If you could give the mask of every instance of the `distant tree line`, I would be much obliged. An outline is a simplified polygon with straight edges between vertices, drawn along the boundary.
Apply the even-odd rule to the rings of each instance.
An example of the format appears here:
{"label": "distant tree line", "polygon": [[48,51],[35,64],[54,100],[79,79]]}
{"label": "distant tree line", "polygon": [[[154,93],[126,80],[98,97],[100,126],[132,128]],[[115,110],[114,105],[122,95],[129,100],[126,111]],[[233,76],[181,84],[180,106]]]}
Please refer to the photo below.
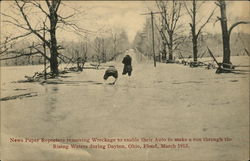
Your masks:
{"label": "distant tree line", "polygon": [[90,39],[83,39],[82,42],[72,42],[74,41],[69,42],[65,41],[61,43],[64,48],[66,48],[60,53],[70,59],[74,62],[79,56],[87,60],[85,61],[104,63],[108,61],[114,60],[117,56],[121,54],[126,50],[130,48],[130,45],[126,31],[121,29],[121,30],[114,32],[106,32],[95,37],[89,40]]}
{"label": "distant tree line", "polygon": [[[82,41],[77,42],[75,41],[59,41],[58,43],[60,46],[60,51],[58,51],[58,63],[76,63],[79,58],[83,59],[85,61],[104,63],[108,61],[114,60],[117,56],[121,54],[125,51],[130,48],[130,45],[127,34],[124,30],[120,30],[115,32],[107,32],[104,34],[99,34],[95,37],[90,40],[82,38]],[[10,47],[9,51],[11,51],[15,57],[8,60],[9,54],[7,56],[3,55],[0,58],[5,59],[1,61],[1,65],[9,66],[20,65],[36,65],[44,63],[44,57],[38,53],[33,55],[35,51],[33,45],[38,43],[36,42],[21,41],[17,42]],[[43,50],[42,46],[37,46],[36,48],[41,51]],[[47,48],[47,54],[49,51]]]}
{"label": "distant tree line", "polygon": [[[154,34],[156,38],[155,43],[157,61],[168,62],[174,61],[176,57],[180,58],[185,57],[193,58],[194,63],[199,60],[197,59],[203,56],[208,56],[205,52],[207,45],[212,46],[215,50],[213,49],[216,56],[223,56],[223,64],[231,64],[230,59],[230,55],[241,55],[249,53],[248,45],[249,41],[249,34],[239,33],[241,34],[231,34],[233,29],[239,25],[244,24],[249,24],[249,21],[240,21],[234,22],[229,28],[227,25],[227,21],[226,4],[225,0],[218,0],[214,2],[210,2],[194,0],[190,1],[184,1],[170,0],[172,1],[156,0],[155,5],[158,10],[159,16],[155,16],[155,19],[159,18],[158,21],[154,21],[157,33]],[[143,30],[137,32],[132,46],[145,55],[153,56],[152,51],[152,46],[151,42],[152,38],[151,23],[148,17]],[[203,32],[204,29],[208,23],[216,23],[217,21],[221,21],[221,28],[222,34],[209,33]],[[207,15],[201,15],[200,13],[201,7],[207,3],[213,3],[215,7],[208,10]],[[184,22],[179,21],[183,15],[187,15],[190,19]],[[220,15],[215,19],[215,10],[219,8]],[[230,48],[230,43],[235,45]],[[187,22],[189,23],[187,25],[183,24]],[[189,34],[183,31],[189,31]]]}
{"label": "distant tree line", "polygon": [[[77,15],[78,11],[73,9],[71,14],[66,15],[61,8],[63,2],[59,0],[31,1],[21,0],[15,0],[12,7],[14,8],[13,15],[1,13],[2,18],[2,22],[23,31],[16,37],[8,36],[2,39],[0,46],[0,60],[2,65],[16,65],[39,64],[47,61],[53,75],[58,75],[58,66],[60,62],[69,63],[74,63],[79,58],[90,61],[96,61],[100,63],[115,59],[117,55],[121,54],[130,47],[127,34],[124,30],[116,31],[111,30],[106,32],[97,34],[94,38],[85,39],[85,34],[94,34],[93,31],[79,27],[76,23],[76,19],[72,20]],[[219,46],[213,42],[221,42],[223,47],[223,66],[227,67],[227,64],[231,64],[230,57],[237,43],[241,44],[245,44],[245,39],[246,35],[242,35],[238,39],[231,33],[238,25],[249,24],[249,21],[237,21],[228,26],[225,0],[218,0],[214,2],[207,2],[208,3],[215,3],[218,7],[221,15],[216,18],[221,24],[221,31],[220,40],[217,36],[213,36],[202,32],[206,25],[214,18],[215,8],[208,12],[202,24],[199,18],[200,14],[199,9],[205,2],[196,0],[186,1],[171,0],[171,1],[158,0],[154,3],[159,12],[159,15],[154,22],[155,30],[154,29],[156,55],[158,61],[166,62],[167,61],[171,62],[177,57],[184,57],[188,56],[193,57],[193,61],[197,61],[199,57],[204,55],[203,47],[210,42],[213,47]],[[150,21],[148,18],[143,29],[137,33],[132,46],[145,55],[152,59],[152,34]],[[63,30],[70,30],[82,37],[82,41],[78,43],[59,42],[57,36],[59,33],[59,28]],[[185,12],[190,18],[188,22],[189,29],[180,21]],[[249,54],[248,43],[243,50]],[[33,42],[23,42],[32,36]],[[186,50],[192,46],[191,56]],[[184,30],[190,30],[189,35],[184,34]],[[230,46],[230,43],[235,43],[234,47]],[[221,52],[216,52],[216,55],[220,55]],[[237,56],[242,51],[237,51]]]}

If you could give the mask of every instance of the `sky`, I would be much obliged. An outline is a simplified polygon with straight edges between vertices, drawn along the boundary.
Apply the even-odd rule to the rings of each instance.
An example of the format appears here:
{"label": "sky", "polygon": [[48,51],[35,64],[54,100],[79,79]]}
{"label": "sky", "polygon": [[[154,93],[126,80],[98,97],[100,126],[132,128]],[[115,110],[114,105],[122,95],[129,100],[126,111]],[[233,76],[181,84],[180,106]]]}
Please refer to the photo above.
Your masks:
{"label": "sky", "polygon": [[[78,13],[73,22],[77,23],[81,28],[87,29],[93,31],[99,31],[98,34],[102,31],[111,30],[115,32],[120,30],[118,29],[123,29],[127,32],[129,40],[132,42],[136,33],[143,28],[147,16],[140,14],[147,13],[150,11],[157,11],[154,1],[63,1],[59,12],[65,16],[69,15],[73,12],[72,8],[76,9],[81,13]],[[228,22],[230,26],[230,24],[239,20],[250,20],[250,2],[246,1],[234,1],[232,2],[228,2],[227,10]],[[205,3],[200,11],[200,18],[206,19],[205,18],[215,6],[213,1]],[[73,40],[78,41],[79,37],[74,34],[74,33],[66,31],[61,31],[58,35],[59,38],[65,40]],[[204,30],[207,32],[213,32],[217,33],[221,32],[220,25],[219,21],[215,25],[211,22]],[[11,2],[7,1],[2,1],[4,2],[0,2],[1,6],[1,12],[10,14],[10,15],[14,14],[10,11],[9,6]],[[11,27],[1,24],[1,33],[12,33],[18,30],[11,29]],[[236,30],[250,33],[249,25],[243,25],[236,29]],[[181,23],[186,24],[191,20],[185,13],[180,22]],[[215,18],[219,15],[219,10],[217,7]],[[187,31],[190,29],[187,25]],[[202,25],[202,19],[201,22]]]}

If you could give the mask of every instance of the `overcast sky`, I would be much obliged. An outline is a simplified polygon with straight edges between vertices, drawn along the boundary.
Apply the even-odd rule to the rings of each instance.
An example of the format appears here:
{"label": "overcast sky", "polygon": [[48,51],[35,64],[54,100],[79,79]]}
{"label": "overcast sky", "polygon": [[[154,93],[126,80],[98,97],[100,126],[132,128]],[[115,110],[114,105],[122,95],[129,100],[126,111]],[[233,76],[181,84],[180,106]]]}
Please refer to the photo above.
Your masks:
{"label": "overcast sky", "polygon": [[[146,16],[141,14],[149,12],[151,10],[156,12],[155,2],[151,1],[63,1],[65,5],[61,5],[60,12],[65,15],[69,15],[72,10],[69,8],[76,8],[79,10],[86,12],[79,14],[76,20],[78,25],[84,28],[94,31],[98,29],[111,29],[115,31],[120,28],[124,29],[128,34],[129,40],[132,41],[137,31],[142,29],[145,22]],[[228,20],[229,24],[239,20],[249,20],[250,2],[246,1],[235,1],[233,2],[228,2],[227,11]],[[209,1],[201,9],[200,17],[206,17],[211,10],[215,7],[214,2]],[[212,22],[206,27],[205,31],[210,32],[220,32],[220,24],[218,21],[214,26]],[[63,34],[58,33],[58,37],[61,39],[76,40],[77,38],[73,33],[69,32],[64,32]],[[1,2],[1,12],[12,14],[9,10],[9,4],[12,2],[6,1]],[[243,25],[235,31],[239,31],[239,30],[250,33],[249,25]],[[10,27],[2,26],[1,32],[4,33],[16,31],[17,30],[11,30]],[[183,16],[181,23],[189,22],[190,20],[188,16]],[[219,16],[218,7],[215,17]],[[189,28],[187,25],[187,31]]]}

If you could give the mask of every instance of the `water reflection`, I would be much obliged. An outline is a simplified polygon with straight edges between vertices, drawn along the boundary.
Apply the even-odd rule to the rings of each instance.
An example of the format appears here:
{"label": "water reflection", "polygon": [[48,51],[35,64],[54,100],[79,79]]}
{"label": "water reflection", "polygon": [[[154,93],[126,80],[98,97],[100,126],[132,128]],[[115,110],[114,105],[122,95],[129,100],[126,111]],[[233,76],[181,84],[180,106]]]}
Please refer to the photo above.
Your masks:
{"label": "water reflection", "polygon": [[52,121],[55,117],[55,116],[57,109],[57,100],[58,102],[57,98],[58,90],[59,90],[57,85],[46,85],[45,88],[45,117],[43,119],[46,121]]}

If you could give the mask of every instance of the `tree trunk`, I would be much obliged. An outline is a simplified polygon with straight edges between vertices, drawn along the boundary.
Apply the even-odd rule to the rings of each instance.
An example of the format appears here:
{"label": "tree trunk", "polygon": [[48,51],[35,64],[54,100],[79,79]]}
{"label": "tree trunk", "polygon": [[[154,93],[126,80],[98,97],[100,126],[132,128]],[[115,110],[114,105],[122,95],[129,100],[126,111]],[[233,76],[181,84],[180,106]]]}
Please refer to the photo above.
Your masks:
{"label": "tree trunk", "polygon": [[[166,40],[163,39],[162,42],[163,47],[162,54],[162,61],[165,62],[166,62],[167,52],[167,45]],[[163,23],[162,28],[162,34],[166,35],[165,34],[165,31],[167,27],[166,28],[166,23],[164,18],[166,18],[167,17],[166,8],[167,7],[163,6],[163,11],[164,17],[162,17],[162,25]]]}
{"label": "tree trunk", "polygon": [[[52,45],[50,51],[51,55],[50,62],[50,68],[53,75],[58,75],[59,74],[58,67],[58,59],[57,58],[58,56],[56,47],[53,47],[54,45]],[[53,44],[53,41],[51,41],[52,43]]]}
{"label": "tree trunk", "polygon": [[195,35],[193,35],[193,40],[192,38],[193,46],[193,60],[196,62],[198,58],[198,54],[197,43],[197,36]]}
{"label": "tree trunk", "polygon": [[168,47],[169,51],[169,59],[167,60],[172,61],[173,59],[173,32],[172,31],[168,31],[170,32],[169,35],[169,43]]}
{"label": "tree trunk", "polygon": [[106,56],[105,45],[104,38],[102,38],[102,62],[105,63],[106,63]]}
{"label": "tree trunk", "polygon": [[166,49],[166,43],[165,45],[164,43],[165,47],[163,47],[162,56],[162,62],[165,62],[166,60],[166,54],[167,56]]}
{"label": "tree trunk", "polygon": [[[220,20],[221,24],[222,33],[223,45],[223,63],[230,64],[231,64],[230,59],[230,51],[229,34],[227,24],[226,9],[226,5],[224,0],[220,0],[222,1],[218,1],[220,2],[221,18]],[[223,64],[223,67],[228,67],[228,65]]]}
{"label": "tree trunk", "polygon": [[193,59],[196,63],[198,55],[197,43],[198,35],[196,33],[196,11],[197,13],[196,8],[196,0],[193,0],[193,12],[192,10],[193,16],[192,21],[193,21],[191,26],[192,34],[193,51]]}
{"label": "tree trunk", "polygon": [[51,57],[50,58],[50,67],[52,74],[53,75],[57,75],[59,74],[58,67],[58,55],[57,46],[56,31],[56,27],[58,19],[57,18],[57,14],[52,6],[50,9],[50,35],[51,39],[50,50]]}

